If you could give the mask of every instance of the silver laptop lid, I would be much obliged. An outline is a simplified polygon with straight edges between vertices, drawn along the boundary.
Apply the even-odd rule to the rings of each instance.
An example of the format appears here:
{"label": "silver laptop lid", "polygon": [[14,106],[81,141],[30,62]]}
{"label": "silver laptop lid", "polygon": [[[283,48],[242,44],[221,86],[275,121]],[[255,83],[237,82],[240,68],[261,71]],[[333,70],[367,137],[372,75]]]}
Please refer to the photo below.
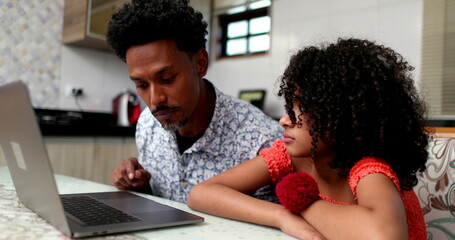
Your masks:
{"label": "silver laptop lid", "polygon": [[34,112],[29,95],[27,86],[22,81],[18,81],[0,86],[0,151],[4,154],[18,197],[22,203],[45,219],[62,232],[70,236],[70,231],[58,192],[51,166],[48,159],[48,156]]}

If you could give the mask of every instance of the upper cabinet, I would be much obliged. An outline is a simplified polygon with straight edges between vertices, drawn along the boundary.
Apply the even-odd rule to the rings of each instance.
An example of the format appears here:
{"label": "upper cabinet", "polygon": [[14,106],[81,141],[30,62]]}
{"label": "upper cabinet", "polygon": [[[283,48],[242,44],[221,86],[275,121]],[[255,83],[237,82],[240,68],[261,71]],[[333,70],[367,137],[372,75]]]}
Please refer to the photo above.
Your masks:
{"label": "upper cabinet", "polygon": [[[62,42],[65,44],[74,45],[97,49],[112,51],[112,49],[107,44],[105,36],[107,32],[107,24],[113,13],[126,2],[130,2],[132,0],[65,0],[64,5],[64,18]],[[210,0],[191,0],[190,4],[197,10],[202,12],[206,21],[210,23]]]}
{"label": "upper cabinet", "polygon": [[107,30],[107,24],[113,12],[121,5],[130,0],[65,0],[64,11],[64,19],[62,43],[67,44],[81,46],[85,47],[112,51],[112,50],[105,41],[105,37]]}

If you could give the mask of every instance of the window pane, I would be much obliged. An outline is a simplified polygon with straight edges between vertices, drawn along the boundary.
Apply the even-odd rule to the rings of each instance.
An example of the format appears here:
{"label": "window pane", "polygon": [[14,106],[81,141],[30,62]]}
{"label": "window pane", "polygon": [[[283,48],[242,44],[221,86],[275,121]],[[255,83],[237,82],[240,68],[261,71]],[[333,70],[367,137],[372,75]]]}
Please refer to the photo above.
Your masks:
{"label": "window pane", "polygon": [[230,15],[246,11],[247,10],[245,6],[238,6],[240,7],[235,7],[228,10],[227,9],[227,14],[231,14]]}
{"label": "window pane", "polygon": [[268,7],[271,5],[271,1],[269,0],[260,0],[262,1],[257,1],[253,3],[252,2],[249,6],[249,8],[253,10],[253,9],[257,9],[261,8]]}
{"label": "window pane", "polygon": [[227,32],[228,38],[232,38],[239,37],[247,35],[247,32],[248,24],[246,20],[242,20],[244,21],[240,21],[229,23],[228,26]]}
{"label": "window pane", "polygon": [[247,47],[247,42],[246,38],[242,38],[240,39],[229,40],[227,41],[226,50],[226,54],[229,56],[241,54],[246,54]]}
{"label": "window pane", "polygon": [[250,34],[267,33],[270,31],[271,25],[271,21],[269,16],[264,16],[262,17],[254,18],[250,20],[250,25],[249,32]]}
{"label": "window pane", "polygon": [[251,37],[250,36],[249,43],[249,52],[253,53],[256,52],[261,52],[269,50],[270,46],[270,37],[267,33],[266,35],[262,35]]}

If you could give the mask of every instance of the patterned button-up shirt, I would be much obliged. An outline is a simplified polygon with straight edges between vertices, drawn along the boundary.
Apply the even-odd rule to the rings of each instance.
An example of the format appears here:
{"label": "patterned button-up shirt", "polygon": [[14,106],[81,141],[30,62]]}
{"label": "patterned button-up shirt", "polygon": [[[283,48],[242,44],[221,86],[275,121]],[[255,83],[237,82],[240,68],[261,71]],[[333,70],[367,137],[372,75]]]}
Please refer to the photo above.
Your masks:
{"label": "patterned button-up shirt", "polygon": [[[269,117],[257,108],[243,101],[225,94],[215,88],[216,96],[216,103],[213,117],[207,129],[201,138],[181,154],[177,145],[175,132],[166,131],[150,112],[148,108],[142,112],[137,125],[136,138],[139,154],[139,162],[151,175],[150,185],[154,195],[181,202],[185,202],[191,188],[199,183],[258,155],[260,151],[270,146],[273,141],[281,137],[283,130],[276,120]],[[277,201],[272,186],[266,186],[252,195],[256,197],[270,201]]]}

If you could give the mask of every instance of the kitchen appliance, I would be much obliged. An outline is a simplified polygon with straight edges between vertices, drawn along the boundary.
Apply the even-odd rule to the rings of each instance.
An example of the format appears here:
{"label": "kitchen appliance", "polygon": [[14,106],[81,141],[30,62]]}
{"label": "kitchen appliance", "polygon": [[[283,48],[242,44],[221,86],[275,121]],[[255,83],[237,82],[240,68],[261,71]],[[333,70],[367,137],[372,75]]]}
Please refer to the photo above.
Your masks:
{"label": "kitchen appliance", "polygon": [[139,117],[140,111],[141,110],[140,103],[138,96],[134,92],[130,90],[126,90],[116,96],[113,100],[113,115],[117,125],[122,126],[130,126],[136,124]]}

